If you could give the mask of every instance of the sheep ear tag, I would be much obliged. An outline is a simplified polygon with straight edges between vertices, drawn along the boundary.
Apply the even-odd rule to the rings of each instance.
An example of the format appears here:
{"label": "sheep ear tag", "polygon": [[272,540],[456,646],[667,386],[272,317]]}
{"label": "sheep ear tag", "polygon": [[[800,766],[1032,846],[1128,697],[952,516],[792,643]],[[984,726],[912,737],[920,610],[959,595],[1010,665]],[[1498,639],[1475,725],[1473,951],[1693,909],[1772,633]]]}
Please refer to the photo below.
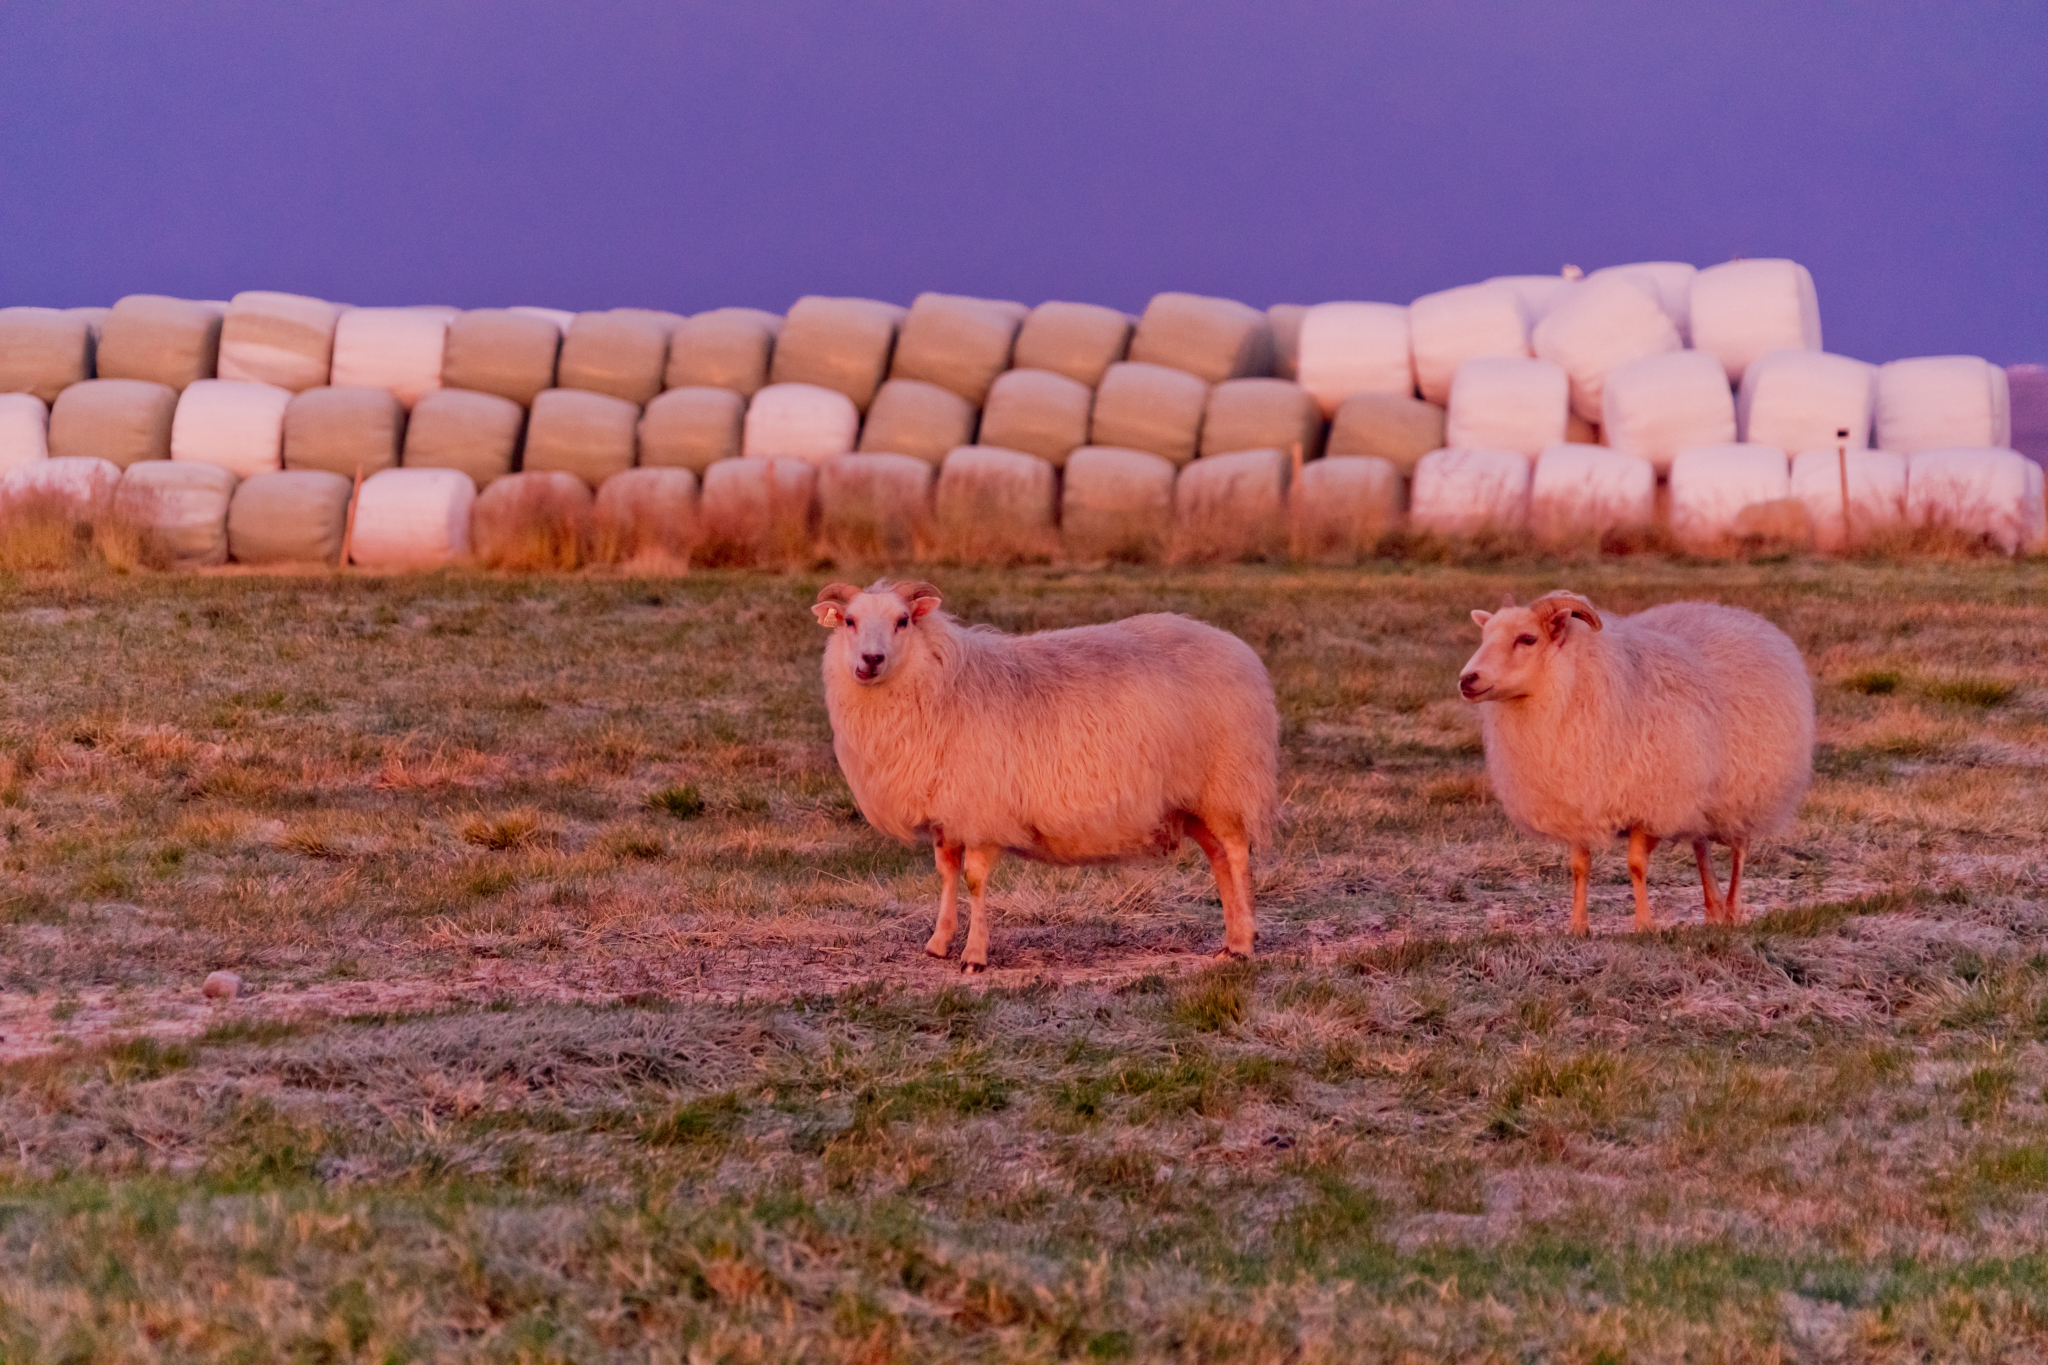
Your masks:
{"label": "sheep ear tag", "polygon": [[826,628],[836,628],[842,624],[843,617],[840,606],[837,602],[824,602],[813,605],[811,609],[819,625]]}

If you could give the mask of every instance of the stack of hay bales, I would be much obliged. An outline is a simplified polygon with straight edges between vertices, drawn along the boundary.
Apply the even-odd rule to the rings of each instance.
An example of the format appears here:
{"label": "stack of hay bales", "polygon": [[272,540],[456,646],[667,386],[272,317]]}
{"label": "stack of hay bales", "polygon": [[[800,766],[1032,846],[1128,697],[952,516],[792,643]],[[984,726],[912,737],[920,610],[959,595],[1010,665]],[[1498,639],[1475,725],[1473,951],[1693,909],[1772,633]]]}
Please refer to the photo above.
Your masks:
{"label": "stack of hay bales", "polygon": [[171,459],[217,465],[242,477],[281,468],[286,411],[295,399],[292,391],[281,386],[250,380],[217,379],[193,381],[180,395],[172,421]]}
{"label": "stack of hay bales", "polygon": [[[580,391],[606,396],[639,408],[663,390],[669,339],[672,329],[664,316],[633,309],[615,309],[608,312],[586,312],[577,315],[563,337],[557,364],[557,391]],[[536,396],[533,400],[537,414],[541,398]]]}
{"label": "stack of hay bales", "polygon": [[1532,462],[1525,456],[1515,451],[1447,447],[1427,454],[1414,468],[1409,517],[1416,530],[1460,537],[1519,531],[1528,524]]}
{"label": "stack of hay bales", "polygon": [[1409,398],[1415,394],[1415,369],[1410,337],[1409,310],[1404,306],[1381,303],[1342,302],[1318,304],[1304,316],[1299,344],[1298,375],[1300,384],[1317,399],[1325,415],[1333,418],[1346,400],[1356,394],[1380,394]]}
{"label": "stack of hay bales", "polygon": [[35,307],[0,307],[0,393],[13,392],[34,394],[47,408],[66,387],[93,377],[93,331],[88,319],[63,310]]}
{"label": "stack of hay bales", "polygon": [[265,566],[294,565],[337,565],[342,562],[349,509],[354,489],[351,478],[328,470],[288,469],[244,478],[235,489],[228,511],[226,530],[228,552],[235,562]]}
{"label": "stack of hay bales", "polygon": [[1055,467],[1063,466],[1072,451],[1088,444],[1095,394],[1087,384],[1068,376],[1041,369],[1012,369],[993,382],[980,422],[979,441],[984,445],[1024,452],[1051,463]]}
{"label": "stack of hay bales", "polygon": [[1648,461],[1661,474],[1668,472],[1678,452],[1686,448],[1728,445],[1737,441],[1736,405],[1720,361],[1701,351],[1672,351],[1620,365],[1609,374],[1604,385],[1601,429],[1605,444]]}
{"label": "stack of hay bales", "polygon": [[954,393],[975,409],[982,406],[995,379],[1010,367],[1017,334],[1029,310],[1017,303],[931,293],[918,294],[902,322],[890,369],[891,379],[924,381]]}
{"label": "stack of hay bales", "polygon": [[1550,447],[1565,441],[1569,425],[1569,378],[1555,362],[1525,357],[1477,357],[1460,363],[1452,382],[1438,446],[1513,450],[1533,459]]}
{"label": "stack of hay bales", "polygon": [[224,565],[230,553],[227,526],[231,498],[239,481],[234,473],[214,465],[152,459],[127,467],[116,488],[112,507],[117,517],[140,533],[143,562],[165,568],[198,568]]}
{"label": "stack of hay bales", "polygon": [[1769,445],[1797,453],[1845,443],[1852,450],[1869,446],[1873,430],[1876,366],[1850,358],[1811,350],[1779,350],[1760,354],[1746,366],[1737,399],[1738,438],[1744,442]]}
{"label": "stack of hay bales", "polygon": [[369,568],[383,570],[417,570],[439,568],[469,557],[471,519],[477,491],[473,480],[455,469],[384,469],[364,481],[357,496],[348,549],[350,562]]}
{"label": "stack of hay bales", "polygon": [[789,564],[808,559],[816,538],[816,510],[817,464],[805,459],[764,455],[714,463],[704,472],[699,503],[699,561],[713,565]]}
{"label": "stack of hay bales", "polygon": [[[325,470],[353,478],[398,465],[408,425],[404,407],[390,391],[381,387],[323,387],[309,389],[289,397],[283,414],[281,458],[282,468]],[[245,477],[259,471],[254,467],[241,471]]]}
{"label": "stack of hay bales", "polygon": [[171,454],[171,432],[179,397],[178,391],[162,383],[136,379],[102,378],[67,386],[50,411],[49,450],[55,456],[98,456],[124,468],[145,461],[168,461]]}
{"label": "stack of hay bales", "polygon": [[856,448],[862,453],[906,455],[937,466],[953,448],[973,443],[978,411],[973,403],[953,390],[933,382],[901,377],[888,379],[878,391],[864,421]]}
{"label": "stack of hay bales", "polygon": [[1419,297],[1408,306],[1407,314],[1417,390],[1423,399],[1443,407],[1449,403],[1455,377],[1461,365],[1476,359],[1513,359],[1529,357],[1529,324],[1513,291],[1502,286],[1481,284],[1459,287]]}
{"label": "stack of hay bales", "polygon": [[1176,562],[1238,562],[1278,558],[1285,554],[1289,539],[1288,490],[1291,462],[1288,453],[1268,447],[1206,456],[1180,471],[1175,481],[1173,510],[1174,526],[1170,555]]}
{"label": "stack of hay bales", "polygon": [[129,295],[117,301],[102,325],[96,356],[98,378],[146,381],[180,391],[196,380],[216,377],[224,311],[212,304],[157,295]]}
{"label": "stack of hay bales", "polygon": [[599,563],[625,564],[644,569],[671,569],[686,565],[699,540],[697,475],[685,467],[641,467],[622,472],[607,480],[596,496],[592,510],[591,555]]}
{"label": "stack of hay bales", "polygon": [[[1814,531],[1817,548],[1837,553],[1902,525],[1906,522],[1907,459],[1896,452],[1851,447],[1845,451],[1833,448],[1807,449],[1792,459],[1789,492],[1806,506]],[[1846,471],[1849,492],[1848,517],[1843,514],[1842,481]]]}
{"label": "stack of hay bales", "polygon": [[1419,461],[1430,452],[1446,445],[1446,410],[1406,395],[1386,393],[1358,393],[1345,400],[1332,419],[1325,445],[1326,456],[1364,457],[1386,460],[1404,477],[1411,476]]}
{"label": "stack of hay bales", "polygon": [[877,453],[840,456],[825,462],[818,471],[819,532],[823,550],[836,558],[867,563],[902,562],[918,554],[929,545],[934,462],[903,454]]}
{"label": "stack of hay bales", "polygon": [[558,471],[578,477],[594,490],[610,477],[634,466],[640,408],[628,399],[593,390],[558,388],[545,391],[535,398],[528,420],[522,469],[537,472]]}
{"label": "stack of hay bales", "polygon": [[1586,536],[1601,536],[1613,531],[1647,528],[1654,522],[1657,474],[1647,460],[1603,446],[1578,443],[1557,443],[1543,450],[1534,464],[1530,493],[1530,526],[1540,539],[1551,542],[1568,542]]}
{"label": "stack of hay bales", "polygon": [[1295,559],[1320,563],[1357,563],[1368,556],[1400,520],[1402,476],[1392,463],[1375,457],[1331,455],[1305,465],[1290,490],[1289,552]]}
{"label": "stack of hay bales", "polygon": [[806,296],[792,305],[774,345],[770,371],[770,387],[790,383],[808,384],[841,393],[864,413],[888,374],[899,327],[908,310],[876,300]]}
{"label": "stack of hay bales", "polygon": [[1110,366],[1127,359],[1133,328],[1133,319],[1113,309],[1091,304],[1049,301],[1031,310],[1020,327],[1014,346],[1013,364],[1019,370],[1043,370],[1069,378],[1091,389],[1099,386]]}
{"label": "stack of hay bales", "polygon": [[1291,455],[1298,450],[1302,460],[1312,460],[1322,454],[1324,419],[1316,400],[1301,385],[1279,378],[1246,378],[1223,381],[1210,389],[1200,427],[1199,448],[1202,459],[1239,451],[1274,448]]}
{"label": "stack of hay bales", "polygon": [[642,467],[684,469],[700,475],[717,461],[741,456],[747,398],[736,390],[723,387],[690,385],[668,389],[648,404],[640,418],[637,433],[639,462]]}
{"label": "stack of hay bales", "polygon": [[743,456],[754,459],[794,458],[816,465],[835,456],[855,452],[861,417],[855,401],[840,390],[805,382],[777,382],[755,393],[744,416],[742,443]]}
{"label": "stack of hay bales", "polygon": [[1270,323],[1265,314],[1237,301],[1182,293],[1163,293],[1152,298],[1139,320],[1129,342],[1130,361],[1181,370],[1211,385],[1229,379],[1272,375],[1274,348]]}
{"label": "stack of hay bales", "polygon": [[43,400],[30,393],[0,393],[0,474],[47,459],[49,411]]}
{"label": "stack of hay bales", "polygon": [[563,332],[553,319],[514,309],[479,309],[460,314],[448,324],[441,370],[441,383],[449,388],[495,395],[523,406],[530,405],[539,393],[554,386]]}
{"label": "stack of hay bales", "polygon": [[1780,448],[1748,444],[1724,443],[1679,451],[1669,470],[1670,522],[1673,538],[1689,548],[1712,551],[1761,529],[1754,520],[1744,520],[1750,509],[1787,502],[1791,495],[1788,458]]}
{"label": "stack of hay bales", "polygon": [[1980,447],[1915,451],[1908,459],[1906,517],[1913,525],[1955,531],[1983,537],[2009,554],[2040,547],[2048,537],[2048,508],[2044,508],[2042,467],[2010,449]]}
{"label": "stack of hay bales", "polygon": [[1171,540],[1176,466],[1173,461],[1148,451],[1091,446],[1072,452],[1063,471],[1060,531],[1064,558],[1084,562],[1117,561],[1155,562],[1162,558]]}
{"label": "stack of hay bales", "polygon": [[1533,327],[1531,348],[1536,356],[1558,363],[1570,377],[1572,409],[1587,423],[1601,422],[1606,376],[1629,362],[1681,349],[1679,333],[1652,290],[1634,277],[1613,275],[1579,282]]}
{"label": "stack of hay bales", "polygon": [[[1059,552],[1058,477],[1054,462],[1029,452],[985,446],[967,446],[947,454],[935,488],[931,537],[935,556],[948,560],[1000,564],[1051,561]],[[1062,452],[1059,462],[1063,464],[1069,452]]]}
{"label": "stack of hay bales", "polygon": [[501,476],[477,495],[471,512],[470,544],[478,561],[487,567],[508,570],[575,569],[587,559],[592,530],[593,497],[590,488],[574,474],[558,471],[530,471]]}
{"label": "stack of hay bales", "polygon": [[1691,345],[1721,362],[1730,383],[1739,385],[1749,364],[1769,351],[1821,349],[1821,331],[1816,291],[1809,271],[1795,262],[1778,259],[1735,260],[1699,271],[1693,279],[1690,294]]}
{"label": "stack of hay bales", "polygon": [[1138,450],[1156,454],[1179,466],[1193,459],[1199,447],[1200,426],[1207,404],[1209,384],[1185,369],[1133,361],[1110,365],[1097,391],[1091,415],[1089,440],[1092,446]]}
{"label": "stack of hay bales", "polygon": [[444,353],[452,319],[460,316],[455,310],[436,307],[350,308],[341,313],[335,329],[329,382],[336,387],[386,388],[408,411],[426,394],[442,386]]}
{"label": "stack of hay bales", "polygon": [[723,308],[696,315],[682,322],[671,335],[663,387],[670,389],[702,387],[728,389],[746,399],[770,382],[773,352],[783,321],[782,316],[749,308]]}
{"label": "stack of hay bales", "polygon": [[234,296],[227,307],[220,336],[217,369],[219,379],[265,383],[294,392],[329,384],[334,335],[342,309],[337,305],[311,297],[266,291],[245,291]]}
{"label": "stack of hay bales", "polygon": [[404,424],[403,464],[409,468],[453,469],[468,475],[480,492],[514,470],[528,414],[518,401],[502,394],[458,388],[444,388],[424,396]]}
{"label": "stack of hay bales", "polygon": [[2004,371],[1974,356],[1942,356],[1895,360],[1877,369],[1875,405],[1876,446],[1910,456],[1927,449],[2006,448],[2010,440],[2010,396]]}

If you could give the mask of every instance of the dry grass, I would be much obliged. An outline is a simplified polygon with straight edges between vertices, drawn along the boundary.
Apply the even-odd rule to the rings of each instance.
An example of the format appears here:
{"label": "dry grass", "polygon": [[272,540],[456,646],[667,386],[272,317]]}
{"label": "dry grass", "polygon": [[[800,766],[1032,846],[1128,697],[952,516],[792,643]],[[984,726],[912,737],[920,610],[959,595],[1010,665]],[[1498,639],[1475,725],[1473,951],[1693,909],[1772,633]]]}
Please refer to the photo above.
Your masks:
{"label": "dry grass", "polygon": [[[2048,897],[2048,689],[2040,682],[2048,565],[1966,559],[1909,566],[1504,560],[1485,566],[1376,564],[1359,571],[935,572],[960,614],[1018,631],[1176,608],[1236,630],[1269,661],[1283,705],[1287,810],[1279,847],[1261,866],[1261,959],[1212,968],[1221,915],[1198,857],[1112,870],[1001,869],[992,977],[976,985],[921,955],[938,889],[926,854],[888,844],[859,822],[831,758],[807,605],[821,577],[709,572],[676,578],[18,576],[0,589],[10,692],[0,737],[0,1334],[0,1359],[1757,1359],[2002,1359],[2048,1351]],[[1592,941],[1565,939],[1563,857],[1510,831],[1484,786],[1474,722],[1450,684],[1473,644],[1468,609],[1565,583],[1615,611],[1701,595],[1762,609],[1798,638],[1820,681],[1820,774],[1795,836],[1755,858],[1751,927],[1707,931],[1682,856],[1655,861],[1659,934],[1632,936],[1620,854],[1597,862]],[[223,1006],[198,995],[211,968],[239,971],[250,993]]]}

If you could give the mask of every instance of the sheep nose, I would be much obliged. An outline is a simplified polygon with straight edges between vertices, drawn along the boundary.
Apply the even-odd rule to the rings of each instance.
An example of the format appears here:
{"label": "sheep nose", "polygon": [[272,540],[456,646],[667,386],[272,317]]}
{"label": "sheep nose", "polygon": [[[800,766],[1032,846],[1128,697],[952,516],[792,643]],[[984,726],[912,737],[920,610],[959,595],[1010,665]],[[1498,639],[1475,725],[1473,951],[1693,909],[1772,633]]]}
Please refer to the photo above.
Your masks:
{"label": "sheep nose", "polygon": [[1463,674],[1460,679],[1460,691],[1468,694],[1476,690],[1480,677],[1479,671],[1474,670]]}
{"label": "sheep nose", "polygon": [[885,654],[877,653],[863,653],[861,659],[864,667],[871,673],[879,670],[886,658]]}

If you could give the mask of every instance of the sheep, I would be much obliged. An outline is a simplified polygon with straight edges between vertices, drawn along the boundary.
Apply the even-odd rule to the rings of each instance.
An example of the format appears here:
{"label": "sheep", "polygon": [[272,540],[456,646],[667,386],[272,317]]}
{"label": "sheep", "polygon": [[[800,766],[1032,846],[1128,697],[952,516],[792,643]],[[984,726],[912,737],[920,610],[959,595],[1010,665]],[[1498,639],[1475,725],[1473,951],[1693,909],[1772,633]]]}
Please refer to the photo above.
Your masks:
{"label": "sheep", "polygon": [[[1689,840],[1694,847],[1709,923],[1741,923],[1740,878],[1747,847],[1787,826],[1810,783],[1815,726],[1812,687],[1798,648],[1776,627],[1752,613],[1713,603],[1679,602],[1605,620],[1586,598],[1558,590],[1520,608],[1507,596],[1498,612],[1472,611],[1483,641],[1460,675],[1460,695],[1480,708],[1488,773],[1507,815],[1521,829],[1569,844],[1573,882],[1571,932],[1587,934],[1586,898],[1592,847],[1627,833],[1638,930],[1654,927],[1645,881],[1649,855],[1661,840]],[[1708,841],[1726,844],[1732,853],[1726,897],[1717,890]]]}
{"label": "sheep", "polygon": [[963,870],[972,904],[962,970],[976,974],[988,966],[987,879],[1003,852],[1065,866],[1171,855],[1187,835],[1207,856],[1225,913],[1224,958],[1248,958],[1255,942],[1250,853],[1269,839],[1277,812],[1278,714],[1270,678],[1250,646],[1221,630],[1177,614],[1149,614],[1110,623],[1018,636],[962,625],[940,610],[941,594],[930,583],[881,580],[864,591],[843,582],[823,587],[811,611],[832,634],[823,655],[823,678],[836,755],[863,816],[879,831],[906,841],[931,840],[943,886],[937,924],[925,951],[943,960],[957,929],[957,889]]}

